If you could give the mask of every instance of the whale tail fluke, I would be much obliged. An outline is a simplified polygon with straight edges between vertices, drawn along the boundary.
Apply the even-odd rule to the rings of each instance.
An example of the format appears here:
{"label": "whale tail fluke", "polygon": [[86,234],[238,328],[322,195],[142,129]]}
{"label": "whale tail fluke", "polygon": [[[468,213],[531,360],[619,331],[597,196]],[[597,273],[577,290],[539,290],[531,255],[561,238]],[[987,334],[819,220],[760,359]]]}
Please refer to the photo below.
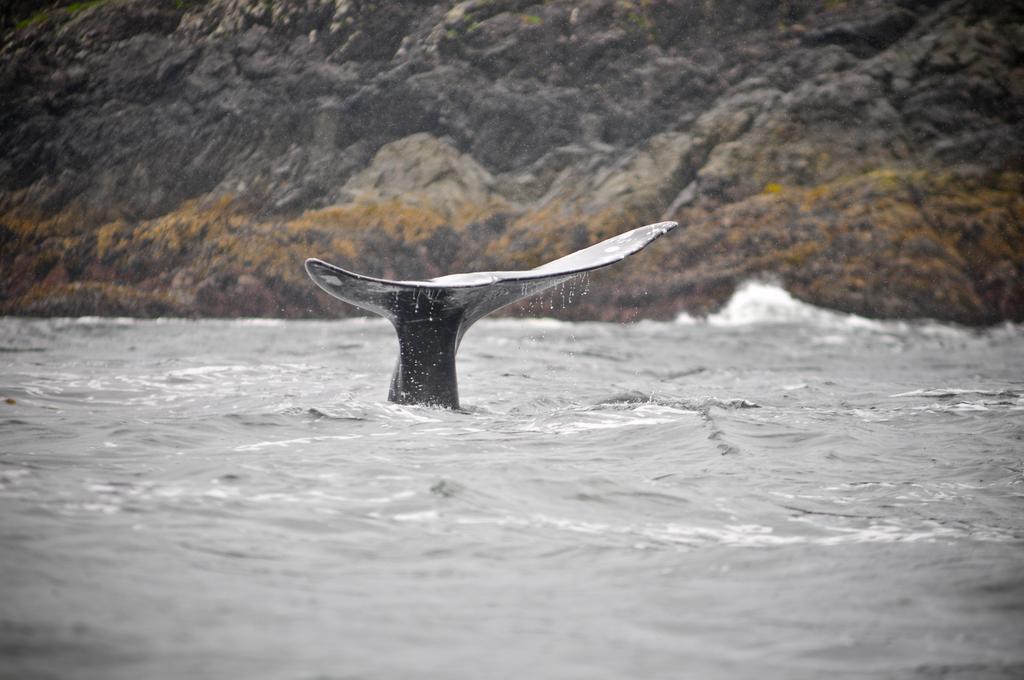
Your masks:
{"label": "whale tail fluke", "polygon": [[663,222],[638,228],[530,270],[485,272],[449,275],[421,281],[398,281],[362,276],[315,258],[305,261],[305,268],[315,283],[332,296],[388,319],[396,329],[400,348],[388,398],[393,402],[459,408],[455,359],[462,337],[470,325],[497,309],[542,292],[579,274],[610,265],[641,249],[660,236],[677,226],[675,222]]}

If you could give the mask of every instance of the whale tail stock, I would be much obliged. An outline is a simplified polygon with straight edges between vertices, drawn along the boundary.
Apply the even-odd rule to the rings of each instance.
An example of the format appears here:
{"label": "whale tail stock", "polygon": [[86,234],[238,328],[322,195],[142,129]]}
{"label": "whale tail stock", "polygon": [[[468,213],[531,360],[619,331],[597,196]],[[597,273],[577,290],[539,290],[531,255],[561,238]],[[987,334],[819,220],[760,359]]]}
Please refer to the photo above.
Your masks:
{"label": "whale tail stock", "polygon": [[396,281],[363,276],[314,258],[305,261],[305,268],[315,283],[332,296],[388,319],[393,324],[399,339],[399,354],[392,377],[388,400],[404,404],[420,404],[459,409],[455,359],[463,334],[473,323],[499,308],[542,292],[579,274],[613,264],[636,252],[677,226],[675,222],[662,222],[640,227],[530,270],[484,272],[449,275],[421,281]]}

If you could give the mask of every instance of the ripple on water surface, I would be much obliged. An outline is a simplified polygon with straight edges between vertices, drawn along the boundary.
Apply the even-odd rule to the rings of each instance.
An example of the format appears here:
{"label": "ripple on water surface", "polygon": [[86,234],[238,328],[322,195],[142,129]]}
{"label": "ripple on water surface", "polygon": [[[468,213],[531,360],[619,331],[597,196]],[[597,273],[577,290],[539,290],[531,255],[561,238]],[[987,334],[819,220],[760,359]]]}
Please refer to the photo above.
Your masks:
{"label": "ripple on water surface", "polygon": [[463,412],[401,406],[384,402],[396,345],[388,324],[362,320],[334,322],[219,322],[1,319],[0,489],[1,643],[18,674],[99,677],[245,676],[334,677],[675,677],[681,667],[700,677],[940,676],[1011,677],[1021,669],[1024,448],[1024,334],[1014,326],[985,332],[836,316],[781,299],[789,316],[735,306],[706,322],[609,324],[498,320],[473,327],[459,356]]}

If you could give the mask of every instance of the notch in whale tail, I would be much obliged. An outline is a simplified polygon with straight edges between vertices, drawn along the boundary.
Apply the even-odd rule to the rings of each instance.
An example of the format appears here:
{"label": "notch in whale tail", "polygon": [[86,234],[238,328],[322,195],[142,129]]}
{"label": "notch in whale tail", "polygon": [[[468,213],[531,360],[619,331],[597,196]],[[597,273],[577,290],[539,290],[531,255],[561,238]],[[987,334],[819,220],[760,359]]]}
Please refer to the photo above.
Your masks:
{"label": "notch in whale tail", "polygon": [[421,281],[396,281],[363,276],[314,258],[306,260],[305,268],[315,283],[332,296],[388,319],[396,330],[399,342],[399,355],[393,372],[388,400],[404,404],[421,404],[455,409],[459,408],[455,358],[464,333],[473,323],[499,308],[542,292],[580,274],[613,264],[636,252],[678,225],[674,222],[660,222],[635,229],[530,270],[483,272],[449,275]]}

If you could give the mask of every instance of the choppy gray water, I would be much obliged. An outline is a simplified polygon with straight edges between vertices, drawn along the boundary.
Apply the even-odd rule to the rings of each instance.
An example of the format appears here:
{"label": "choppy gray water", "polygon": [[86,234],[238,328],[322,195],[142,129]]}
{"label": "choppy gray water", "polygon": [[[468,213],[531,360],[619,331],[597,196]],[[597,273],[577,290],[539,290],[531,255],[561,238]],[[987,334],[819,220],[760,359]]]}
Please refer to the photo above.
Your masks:
{"label": "choppy gray water", "polygon": [[463,413],[384,403],[396,343],[386,322],[0,320],[0,558],[0,675],[14,678],[617,678],[1022,677],[1024,665],[1024,329],[1007,327],[981,332],[943,326],[871,322],[804,307],[774,289],[753,287],[712,321],[621,325],[502,320],[481,322],[466,336],[459,363]]}

